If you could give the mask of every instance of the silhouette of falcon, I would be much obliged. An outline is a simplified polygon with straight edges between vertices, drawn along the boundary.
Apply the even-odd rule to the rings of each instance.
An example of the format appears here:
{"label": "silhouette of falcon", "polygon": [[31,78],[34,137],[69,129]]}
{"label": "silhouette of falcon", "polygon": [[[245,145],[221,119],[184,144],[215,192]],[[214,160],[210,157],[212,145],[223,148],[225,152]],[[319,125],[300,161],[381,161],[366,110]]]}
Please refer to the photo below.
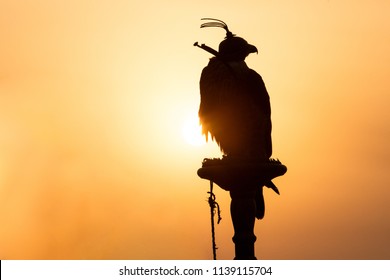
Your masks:
{"label": "silhouette of falcon", "polygon": [[[220,27],[226,30],[226,37],[219,45],[218,52],[204,45],[200,46],[214,55],[202,72],[200,80],[200,93],[201,97],[199,111],[199,119],[202,126],[202,133],[208,141],[208,136],[218,144],[222,152],[226,157],[247,159],[268,162],[272,154],[271,127],[271,110],[268,92],[262,78],[258,73],[247,66],[245,59],[249,54],[258,52],[256,47],[250,44],[246,40],[231,33],[224,22],[216,19],[205,18],[212,21],[201,25],[201,27]],[[263,218],[265,209],[261,185],[256,192],[257,219]],[[279,193],[275,185],[270,181],[264,184]]]}

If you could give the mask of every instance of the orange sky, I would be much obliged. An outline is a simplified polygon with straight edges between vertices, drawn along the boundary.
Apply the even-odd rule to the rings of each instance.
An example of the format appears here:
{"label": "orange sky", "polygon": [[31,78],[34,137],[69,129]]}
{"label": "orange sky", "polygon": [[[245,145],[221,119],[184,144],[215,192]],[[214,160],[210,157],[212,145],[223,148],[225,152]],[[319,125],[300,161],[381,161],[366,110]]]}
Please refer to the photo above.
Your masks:
{"label": "orange sky", "polygon": [[[389,216],[390,178],[390,114],[389,105],[390,41],[390,1],[308,1],[193,1],[142,1],[142,5],[125,0],[32,1],[6,0],[0,2],[0,223],[0,259],[212,259],[208,200],[208,182],[196,177],[203,158],[221,156],[214,143],[197,147],[188,144],[182,136],[183,123],[191,116],[196,116],[199,103],[198,83],[201,71],[210,55],[192,46],[195,41],[216,47],[225,34],[220,29],[199,29],[201,17],[213,17],[225,20],[232,31],[258,47],[259,55],[250,55],[247,64],[262,75],[271,96],[274,155],[289,167],[287,174],[275,180],[281,192],[281,197],[266,189],[266,217],[255,225],[257,258],[268,259],[390,259],[390,222]],[[229,207],[230,198],[227,192],[217,188],[216,195],[222,209],[222,223],[216,227],[219,259],[232,259],[234,255]]]}

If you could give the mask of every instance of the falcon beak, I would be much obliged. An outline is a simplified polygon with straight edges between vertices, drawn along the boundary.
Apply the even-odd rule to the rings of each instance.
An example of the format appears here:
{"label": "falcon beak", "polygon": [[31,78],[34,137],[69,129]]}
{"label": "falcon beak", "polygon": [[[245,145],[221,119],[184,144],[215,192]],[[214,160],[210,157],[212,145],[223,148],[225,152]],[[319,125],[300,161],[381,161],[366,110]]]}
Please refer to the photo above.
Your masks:
{"label": "falcon beak", "polygon": [[248,44],[247,49],[249,54],[250,53],[257,53],[258,55],[258,51],[257,48],[253,45]]}

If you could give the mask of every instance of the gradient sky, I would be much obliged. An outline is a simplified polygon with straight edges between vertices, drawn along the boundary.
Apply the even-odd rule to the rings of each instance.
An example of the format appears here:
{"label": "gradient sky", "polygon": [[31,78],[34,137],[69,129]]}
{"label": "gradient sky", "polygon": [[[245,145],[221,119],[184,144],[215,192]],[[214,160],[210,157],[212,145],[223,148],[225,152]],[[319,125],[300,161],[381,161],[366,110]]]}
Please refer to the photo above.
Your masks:
{"label": "gradient sky", "polygon": [[[214,143],[192,147],[182,136],[183,125],[190,118],[196,117],[199,104],[199,76],[211,55],[191,45],[196,41],[216,48],[225,35],[221,29],[199,29],[201,17],[215,17],[226,21],[232,31],[258,47],[260,55],[250,55],[247,64],[262,75],[270,95],[272,108],[274,157],[280,159],[288,168],[286,175],[274,180],[282,194],[278,196],[266,188],[266,214],[264,220],[256,223],[256,256],[263,259],[390,259],[390,253],[390,109],[390,19],[390,1],[385,0],[211,1],[193,1],[57,0],[2,0],[0,4],[0,225],[0,259],[212,259],[209,209],[207,202],[208,182],[197,177],[196,172],[204,157],[220,157],[220,152]],[[218,259],[232,259],[234,255],[228,193],[218,188],[216,194],[222,210],[222,223],[216,227]]]}

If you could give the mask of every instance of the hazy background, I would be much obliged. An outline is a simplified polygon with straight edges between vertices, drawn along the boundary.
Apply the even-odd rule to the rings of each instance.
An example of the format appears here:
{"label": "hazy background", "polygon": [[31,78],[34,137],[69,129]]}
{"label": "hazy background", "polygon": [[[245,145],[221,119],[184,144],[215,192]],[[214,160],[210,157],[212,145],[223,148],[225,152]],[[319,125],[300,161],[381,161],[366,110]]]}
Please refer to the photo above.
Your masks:
{"label": "hazy background", "polygon": [[[1,0],[0,8],[0,259],[212,259],[209,209],[207,202],[208,182],[196,176],[203,158],[221,156],[215,143],[194,147],[184,139],[182,132],[186,122],[197,115],[199,100],[198,82],[202,68],[208,63],[209,54],[191,45],[196,41],[216,48],[225,35],[221,28],[199,29],[201,17],[216,17],[227,22],[232,32],[245,38],[260,49],[259,55],[250,55],[247,64],[262,75],[271,97],[274,153],[288,168],[287,174],[275,180],[281,192],[281,197],[266,189],[266,217],[256,224],[256,256],[263,259],[390,259],[390,147],[390,81],[390,2],[386,0],[328,1],[324,0],[274,1],[159,1],[91,0],[35,1]],[[216,194],[222,210],[222,223],[216,227],[218,259],[234,258],[233,232],[229,211],[230,195],[217,187]]]}

